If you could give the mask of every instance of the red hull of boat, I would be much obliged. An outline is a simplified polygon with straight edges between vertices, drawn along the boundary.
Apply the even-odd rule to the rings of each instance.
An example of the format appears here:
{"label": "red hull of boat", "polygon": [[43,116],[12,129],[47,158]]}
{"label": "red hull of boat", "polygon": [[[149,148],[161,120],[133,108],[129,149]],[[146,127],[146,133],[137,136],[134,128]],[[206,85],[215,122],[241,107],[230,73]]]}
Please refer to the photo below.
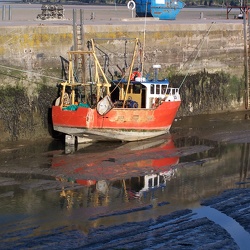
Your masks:
{"label": "red hull of boat", "polygon": [[96,109],[84,108],[80,107],[74,111],[68,110],[64,110],[59,106],[52,106],[52,115],[53,125],[67,128],[90,129],[100,129],[129,130],[136,130],[140,131],[144,130],[148,131],[153,130],[160,130],[169,129],[175,117],[181,102],[177,101],[175,102],[165,102],[155,109],[132,109],[114,108],[105,115],[99,115]]}

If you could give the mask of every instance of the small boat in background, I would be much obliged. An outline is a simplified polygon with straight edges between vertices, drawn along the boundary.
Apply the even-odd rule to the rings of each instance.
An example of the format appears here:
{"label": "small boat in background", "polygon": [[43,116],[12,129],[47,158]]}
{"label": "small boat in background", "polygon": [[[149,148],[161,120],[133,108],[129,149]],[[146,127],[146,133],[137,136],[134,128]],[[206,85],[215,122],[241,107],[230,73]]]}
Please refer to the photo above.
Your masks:
{"label": "small boat in background", "polygon": [[136,15],[140,17],[146,17],[144,16],[150,17],[159,18],[159,20],[175,20],[180,11],[182,10],[185,5],[183,2],[176,0],[135,0],[136,11]]}
{"label": "small boat in background", "polygon": [[[123,141],[136,141],[155,137],[164,134],[169,131],[181,103],[179,88],[170,87],[168,79],[158,80],[158,70],[162,67],[159,65],[154,65],[154,79],[142,76],[142,72],[138,69],[134,70],[134,66],[135,58],[138,53],[139,40],[135,38],[135,45],[131,63],[120,79],[109,81],[98,59],[96,53],[94,40],[91,40],[90,49],[86,51],[68,51],[69,57],[68,79],[60,85],[61,93],[52,108],[52,119],[54,130],[65,134],[65,140],[66,144],[72,144],[84,142],[116,140]],[[82,80],[76,79],[74,68],[77,60],[81,60],[81,66],[84,67],[83,74],[89,73],[88,80],[83,75]]]}

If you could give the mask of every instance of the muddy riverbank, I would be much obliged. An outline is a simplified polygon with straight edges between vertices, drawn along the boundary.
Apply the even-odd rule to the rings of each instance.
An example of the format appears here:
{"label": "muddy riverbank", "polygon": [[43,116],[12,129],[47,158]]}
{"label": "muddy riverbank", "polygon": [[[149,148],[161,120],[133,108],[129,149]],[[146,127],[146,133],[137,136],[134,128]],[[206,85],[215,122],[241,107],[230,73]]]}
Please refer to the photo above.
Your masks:
{"label": "muddy riverbank", "polygon": [[61,142],[53,140],[38,141],[34,143],[1,144],[0,169],[0,195],[1,199],[0,214],[1,227],[0,231],[1,245],[2,249],[25,249],[29,248],[46,249],[121,249],[247,249],[249,242],[249,208],[250,204],[249,157],[250,132],[247,112],[242,112],[181,118],[175,121],[170,135],[139,143],[101,143],[66,149]]}

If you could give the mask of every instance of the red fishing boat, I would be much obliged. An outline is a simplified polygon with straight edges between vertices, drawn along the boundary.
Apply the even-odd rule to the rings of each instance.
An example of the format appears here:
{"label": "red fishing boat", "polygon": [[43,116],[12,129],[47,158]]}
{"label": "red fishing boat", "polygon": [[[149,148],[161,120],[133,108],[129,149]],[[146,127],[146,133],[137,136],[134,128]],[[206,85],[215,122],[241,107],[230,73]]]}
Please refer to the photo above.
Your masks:
{"label": "red fishing boat", "polygon": [[[154,74],[153,80],[142,76],[142,69],[134,68],[135,59],[138,52],[139,44],[139,40],[135,38],[135,44],[130,66],[125,69],[119,79],[109,81],[105,74],[105,71],[96,54],[95,43],[92,39],[88,51],[68,51],[69,57],[68,80],[60,84],[61,90],[61,95],[55,102],[52,108],[52,118],[54,130],[64,133],[66,144],[71,144],[96,140],[110,140],[133,141],[141,140],[158,136],[164,134],[169,131],[177,112],[181,102],[179,88],[171,88],[168,79],[158,80],[158,71],[162,66],[153,64]],[[79,68],[79,60],[82,68],[86,64],[81,74],[81,79],[75,77],[76,68]],[[91,76],[86,80],[86,73]]]}

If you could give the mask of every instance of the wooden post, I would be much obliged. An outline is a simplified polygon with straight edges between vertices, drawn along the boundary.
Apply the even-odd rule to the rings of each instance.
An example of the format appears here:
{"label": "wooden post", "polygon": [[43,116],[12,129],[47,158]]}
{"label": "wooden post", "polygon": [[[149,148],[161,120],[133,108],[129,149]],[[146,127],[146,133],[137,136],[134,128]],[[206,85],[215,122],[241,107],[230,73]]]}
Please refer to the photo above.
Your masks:
{"label": "wooden post", "polygon": [[247,13],[243,12],[243,17],[244,35],[244,63],[245,87],[245,109],[248,109],[249,107],[249,74],[248,56],[248,46],[247,41],[248,43],[247,34],[247,29],[246,14]]}

